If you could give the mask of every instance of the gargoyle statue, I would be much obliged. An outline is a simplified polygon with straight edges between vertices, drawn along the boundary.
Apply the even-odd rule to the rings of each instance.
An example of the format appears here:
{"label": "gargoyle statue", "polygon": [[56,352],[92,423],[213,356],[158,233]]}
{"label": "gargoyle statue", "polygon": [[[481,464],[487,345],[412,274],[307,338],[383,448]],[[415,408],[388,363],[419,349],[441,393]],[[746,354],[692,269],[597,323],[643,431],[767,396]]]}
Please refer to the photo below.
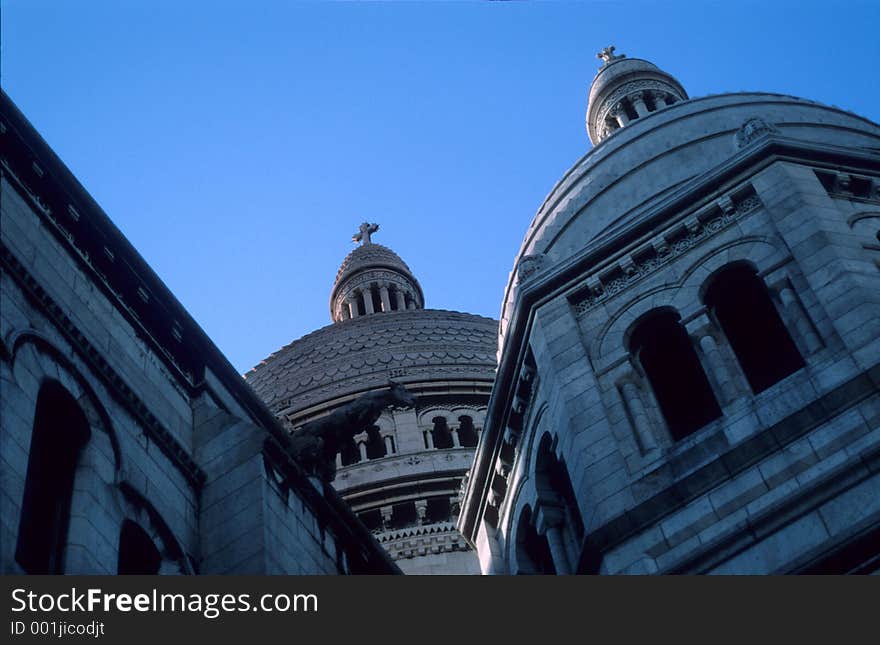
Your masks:
{"label": "gargoyle statue", "polygon": [[309,475],[317,477],[327,483],[333,481],[336,471],[336,456],[345,443],[374,424],[385,408],[393,406],[412,407],[416,404],[414,396],[398,383],[390,382],[388,389],[367,393],[326,416],[307,423],[291,434],[290,441],[290,448],[297,462]]}

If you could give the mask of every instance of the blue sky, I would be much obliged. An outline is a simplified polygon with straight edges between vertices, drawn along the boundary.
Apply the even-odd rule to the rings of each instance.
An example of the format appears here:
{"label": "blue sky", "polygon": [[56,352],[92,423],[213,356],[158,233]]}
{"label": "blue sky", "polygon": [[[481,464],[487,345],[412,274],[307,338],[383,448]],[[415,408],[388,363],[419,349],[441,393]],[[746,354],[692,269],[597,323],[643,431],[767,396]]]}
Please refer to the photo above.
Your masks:
{"label": "blue sky", "polygon": [[880,2],[578,2],[322,3],[141,0],[2,0],[1,84],[33,124],[242,373],[279,347],[329,322],[328,297],[335,274],[361,221],[376,221],[382,227],[373,240],[396,249],[421,281],[428,306],[496,316],[512,263],[532,216],[557,179],[591,147],[583,126],[587,91],[599,64],[594,53],[612,42],[620,53],[648,59],[676,76],[692,96],[746,90],[781,92],[833,104],[879,122]]}

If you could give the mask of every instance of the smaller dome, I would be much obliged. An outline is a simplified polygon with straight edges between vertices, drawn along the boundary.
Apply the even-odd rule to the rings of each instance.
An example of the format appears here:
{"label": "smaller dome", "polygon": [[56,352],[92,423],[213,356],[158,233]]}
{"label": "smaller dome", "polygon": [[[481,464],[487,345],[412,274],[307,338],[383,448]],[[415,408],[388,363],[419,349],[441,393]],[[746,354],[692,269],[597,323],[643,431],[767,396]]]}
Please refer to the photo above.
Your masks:
{"label": "smaller dome", "polygon": [[334,289],[350,275],[364,269],[376,267],[383,267],[402,272],[412,277],[410,269],[407,265],[394,251],[387,247],[379,244],[372,243],[367,245],[359,246],[346,256],[339,269],[334,284]]}
{"label": "smaller dome", "polygon": [[360,230],[352,239],[363,243],[346,256],[339,269],[330,295],[330,307],[331,319],[336,323],[371,314],[424,308],[424,296],[420,285],[405,262],[390,248],[372,242],[371,237],[379,228],[378,224],[370,224],[366,222],[361,225]]}
{"label": "smaller dome", "polygon": [[586,121],[587,130],[592,143],[597,144],[613,132],[634,120],[674,103],[688,99],[687,93],[675,78],[649,61],[613,54],[615,47],[611,46],[604,49],[596,56],[605,62],[597,73],[590,88]]}

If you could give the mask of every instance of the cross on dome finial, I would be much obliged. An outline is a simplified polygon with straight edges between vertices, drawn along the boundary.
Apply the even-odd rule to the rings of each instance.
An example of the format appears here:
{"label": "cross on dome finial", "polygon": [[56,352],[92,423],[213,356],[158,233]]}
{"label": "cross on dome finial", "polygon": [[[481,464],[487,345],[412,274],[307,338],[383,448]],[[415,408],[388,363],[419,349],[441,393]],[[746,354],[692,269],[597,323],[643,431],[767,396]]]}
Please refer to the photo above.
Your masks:
{"label": "cross on dome finial", "polygon": [[603,60],[605,65],[606,65],[615,60],[625,58],[625,55],[615,55],[614,52],[616,47],[612,45],[609,45],[596,54],[597,58]]}
{"label": "cross on dome finial", "polygon": [[352,241],[357,242],[361,242],[363,246],[372,244],[371,235],[379,230],[379,224],[364,222],[359,227],[359,232],[352,236]]}

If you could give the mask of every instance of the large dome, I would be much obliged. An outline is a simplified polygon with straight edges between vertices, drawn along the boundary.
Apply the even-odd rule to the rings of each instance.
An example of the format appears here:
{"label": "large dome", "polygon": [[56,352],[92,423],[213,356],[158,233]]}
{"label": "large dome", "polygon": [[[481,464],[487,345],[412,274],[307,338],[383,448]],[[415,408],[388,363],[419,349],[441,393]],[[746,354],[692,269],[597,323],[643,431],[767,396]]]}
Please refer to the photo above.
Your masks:
{"label": "large dome", "polygon": [[367,390],[383,387],[392,379],[405,385],[435,381],[490,380],[494,378],[497,322],[481,316],[442,310],[412,310],[356,318],[324,327],[297,340],[274,353],[246,374],[247,381],[276,414],[290,418],[313,406],[354,396]]}
{"label": "large dome", "polygon": [[332,290],[331,313],[334,323],[307,335],[278,350],[244,376],[277,417],[295,434],[304,424],[328,414],[368,392],[385,389],[392,380],[403,385],[415,398],[414,406],[385,408],[375,423],[350,439],[337,454],[337,473],[333,485],[406,573],[479,573],[476,555],[455,527],[462,480],[473,460],[473,451],[479,439],[496,370],[497,321],[460,312],[424,309],[422,291],[407,265],[391,249],[371,242],[378,225],[365,222],[353,239],[362,243],[342,263]]}

